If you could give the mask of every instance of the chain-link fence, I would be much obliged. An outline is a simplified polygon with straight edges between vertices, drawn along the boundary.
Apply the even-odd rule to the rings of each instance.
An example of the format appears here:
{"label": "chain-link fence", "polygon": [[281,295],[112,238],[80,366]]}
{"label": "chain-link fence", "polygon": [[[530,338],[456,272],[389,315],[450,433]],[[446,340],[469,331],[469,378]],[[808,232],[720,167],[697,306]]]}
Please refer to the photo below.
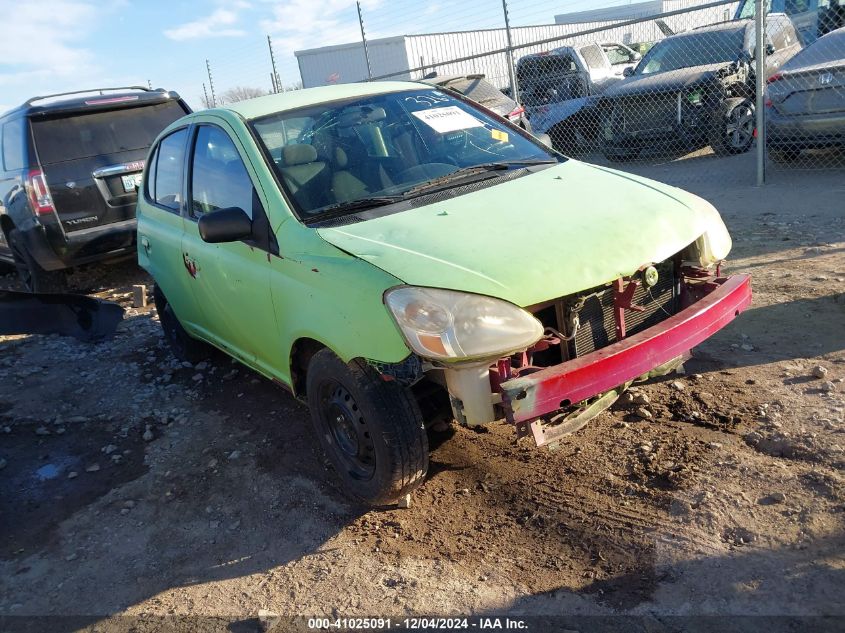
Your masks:
{"label": "chain-link fence", "polygon": [[[845,9],[835,0],[660,0],[553,14],[554,4],[543,0],[480,0],[444,10],[435,3],[422,8],[403,3],[357,4],[355,16],[361,39],[295,51],[302,87],[377,80],[424,80],[465,94],[539,135],[546,133],[559,151],[590,161],[655,175],[655,166],[683,181],[708,178],[713,161],[732,161],[729,172],[741,181],[760,182],[765,171],[801,168],[843,168],[845,159]],[[271,91],[282,91],[270,39],[263,45]],[[228,63],[234,73],[238,64]]]}

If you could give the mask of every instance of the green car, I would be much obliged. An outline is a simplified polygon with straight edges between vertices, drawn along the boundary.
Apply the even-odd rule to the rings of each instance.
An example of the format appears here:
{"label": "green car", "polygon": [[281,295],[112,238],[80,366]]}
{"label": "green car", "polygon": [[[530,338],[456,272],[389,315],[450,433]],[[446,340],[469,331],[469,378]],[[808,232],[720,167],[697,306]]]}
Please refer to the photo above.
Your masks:
{"label": "green car", "polygon": [[168,127],[151,146],[137,211],[139,264],[156,279],[155,300],[164,332],[176,355],[195,362],[213,345],[307,401],[318,436],[348,493],[373,505],[395,502],[423,482],[428,467],[427,425],[444,418],[474,427],[504,420],[542,446],[580,428],[634,381],[675,368],[697,344],[731,321],[752,299],[747,275],[723,276],[719,268],[732,243],[718,212],[707,202],[680,189],[563,157],[503,118],[461,96],[419,83],[381,82],[310,89],[269,96],[188,115]]}

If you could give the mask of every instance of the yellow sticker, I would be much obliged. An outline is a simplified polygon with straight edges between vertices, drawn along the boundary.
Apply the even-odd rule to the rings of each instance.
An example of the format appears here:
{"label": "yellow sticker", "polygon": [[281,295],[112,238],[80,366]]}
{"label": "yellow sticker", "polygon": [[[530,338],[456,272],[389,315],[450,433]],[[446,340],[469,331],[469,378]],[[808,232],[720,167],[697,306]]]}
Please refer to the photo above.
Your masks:
{"label": "yellow sticker", "polygon": [[498,141],[507,142],[509,138],[508,134],[506,132],[495,129],[492,129],[491,132],[492,137]]}

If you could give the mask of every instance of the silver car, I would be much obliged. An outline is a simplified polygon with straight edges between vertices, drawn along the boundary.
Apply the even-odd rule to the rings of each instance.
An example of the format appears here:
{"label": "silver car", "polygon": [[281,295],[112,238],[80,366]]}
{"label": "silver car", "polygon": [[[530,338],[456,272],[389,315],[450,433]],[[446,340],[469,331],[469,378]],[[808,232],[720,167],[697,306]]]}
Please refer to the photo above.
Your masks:
{"label": "silver car", "polygon": [[845,147],[845,28],[840,28],[820,38],[786,63],[768,79],[766,105],[769,156],[774,160],[781,162],[795,159],[802,150],[838,146]]}

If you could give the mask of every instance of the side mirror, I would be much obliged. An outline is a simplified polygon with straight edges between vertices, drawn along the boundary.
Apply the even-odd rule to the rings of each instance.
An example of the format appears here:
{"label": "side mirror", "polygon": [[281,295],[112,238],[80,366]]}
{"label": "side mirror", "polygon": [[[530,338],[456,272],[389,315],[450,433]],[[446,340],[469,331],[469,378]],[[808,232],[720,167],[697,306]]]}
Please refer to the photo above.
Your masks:
{"label": "side mirror", "polygon": [[199,233],[202,240],[208,243],[221,243],[238,241],[250,237],[252,233],[252,221],[243,210],[237,207],[231,207],[217,210],[201,216],[198,222]]}
{"label": "side mirror", "polygon": [[632,56],[632,61],[637,62],[638,62],[642,59],[642,55],[638,52],[634,52]]}
{"label": "side mirror", "polygon": [[553,145],[550,136],[544,133],[536,137],[541,143],[548,147],[553,149]]}
{"label": "side mirror", "polygon": [[629,66],[623,70],[623,76],[625,77],[629,77],[633,75],[634,73],[634,68]]}

